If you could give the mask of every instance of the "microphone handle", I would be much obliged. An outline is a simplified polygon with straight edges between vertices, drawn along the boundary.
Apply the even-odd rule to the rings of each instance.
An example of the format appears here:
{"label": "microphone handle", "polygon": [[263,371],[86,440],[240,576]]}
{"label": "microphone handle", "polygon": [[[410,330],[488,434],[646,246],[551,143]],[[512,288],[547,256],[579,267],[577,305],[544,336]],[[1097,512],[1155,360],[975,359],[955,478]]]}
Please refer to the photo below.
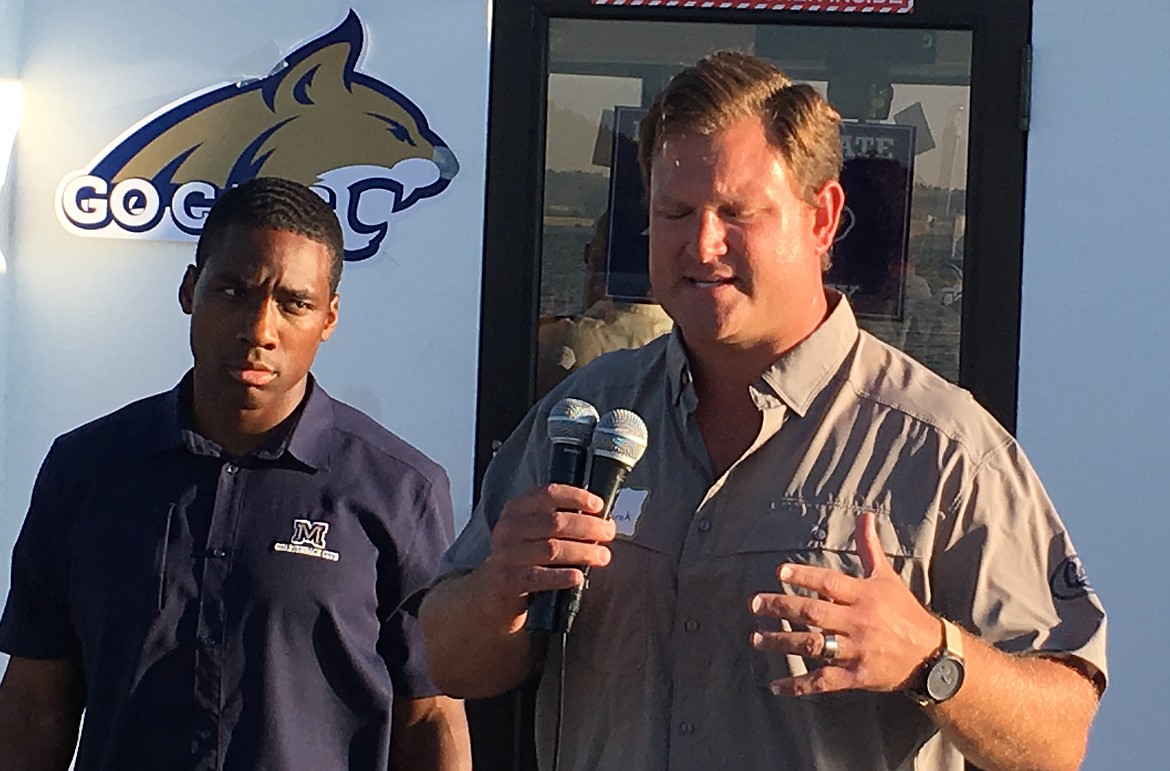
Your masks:
{"label": "microphone handle", "polygon": [[[549,462],[549,483],[566,484],[581,488],[584,484],[588,450],[588,446],[565,443],[554,443]],[[549,632],[556,630],[559,626],[557,614],[561,595],[566,592],[547,590],[530,595],[528,612],[525,624],[526,630]]]}
{"label": "microphone handle", "polygon": [[[632,467],[616,459],[594,455],[590,467],[587,489],[604,500],[604,508],[597,516],[608,520],[611,516],[614,503],[621,486]],[[557,593],[554,631],[568,634],[579,611],[584,590],[588,584],[589,569],[584,567],[586,582],[568,590],[562,590]]]}
{"label": "microphone handle", "polygon": [[578,445],[566,443],[559,443],[553,445],[549,463],[548,477],[549,483],[565,484],[581,488],[585,480],[585,474],[588,457],[588,447],[584,445]]}

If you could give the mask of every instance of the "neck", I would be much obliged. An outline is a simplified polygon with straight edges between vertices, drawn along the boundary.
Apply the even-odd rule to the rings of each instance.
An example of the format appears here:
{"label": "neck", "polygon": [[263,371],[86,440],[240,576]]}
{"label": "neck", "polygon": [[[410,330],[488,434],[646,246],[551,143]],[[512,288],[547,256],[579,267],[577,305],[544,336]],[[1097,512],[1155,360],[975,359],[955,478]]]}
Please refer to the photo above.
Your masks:
{"label": "neck", "polygon": [[277,432],[285,421],[296,411],[306,393],[308,383],[302,383],[298,388],[290,390],[280,402],[256,407],[232,404],[229,400],[214,394],[201,393],[197,373],[193,388],[192,415],[196,430],[203,436],[217,444],[233,456],[239,457],[261,446]]}
{"label": "neck", "polygon": [[701,346],[687,346],[697,394],[700,400],[706,398],[718,401],[739,400],[756,381],[779,359],[806,339],[821,326],[836,306],[824,293],[817,293],[813,305],[803,317],[803,321],[790,329],[783,330],[772,338],[745,344],[714,342]]}

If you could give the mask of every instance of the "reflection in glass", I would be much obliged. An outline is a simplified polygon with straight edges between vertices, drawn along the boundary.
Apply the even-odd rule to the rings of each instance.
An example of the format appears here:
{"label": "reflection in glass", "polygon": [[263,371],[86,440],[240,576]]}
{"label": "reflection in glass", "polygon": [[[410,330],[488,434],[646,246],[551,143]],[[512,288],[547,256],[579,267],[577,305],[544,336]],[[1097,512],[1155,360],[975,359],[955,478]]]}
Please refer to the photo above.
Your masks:
{"label": "reflection in glass", "polygon": [[[869,229],[848,254],[841,240],[838,267],[826,279],[852,292],[861,325],[880,338],[904,350],[953,382],[958,376],[966,204],[968,114],[970,102],[971,33],[964,31],[553,19],[550,24],[547,140],[541,266],[539,394],[604,350],[637,345],[669,328],[669,321],[656,305],[617,303],[602,291],[613,254],[627,271],[632,248],[629,233],[608,244],[608,215],[615,109],[645,106],[676,71],[716,49],[733,48],[766,57],[796,80],[809,83],[825,94],[848,122],[842,136],[914,137],[897,151],[898,163],[876,163],[843,172],[843,181],[855,188],[850,203],[869,206],[853,220]],[[870,160],[882,159],[876,148]]]}

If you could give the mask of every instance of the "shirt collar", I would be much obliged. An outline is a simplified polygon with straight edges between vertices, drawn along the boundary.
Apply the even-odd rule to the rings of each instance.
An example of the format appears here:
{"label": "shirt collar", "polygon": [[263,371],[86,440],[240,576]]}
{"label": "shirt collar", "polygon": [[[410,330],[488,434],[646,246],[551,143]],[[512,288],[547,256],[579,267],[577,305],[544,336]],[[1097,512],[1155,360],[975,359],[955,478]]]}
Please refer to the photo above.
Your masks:
{"label": "shirt collar", "polygon": [[[281,435],[250,453],[254,457],[269,460],[278,458],[286,452],[302,463],[314,469],[328,470],[332,446],[333,413],[331,397],[316,382],[314,377],[309,373],[306,389],[306,395],[289,429]],[[184,447],[197,454],[219,455],[223,452],[215,443],[195,431],[190,415],[191,388],[193,381],[193,370],[189,370],[175,387],[165,394],[159,403],[155,418],[145,429],[144,439],[148,452],[157,453]]]}
{"label": "shirt collar", "polygon": [[789,408],[802,417],[806,414],[813,401],[834,375],[856,343],[859,332],[855,317],[847,299],[836,290],[826,289],[831,311],[824,321],[804,340],[781,356],[762,376],[762,380]]}
{"label": "shirt collar", "polygon": [[288,435],[284,448],[296,459],[317,470],[328,470],[330,466],[334,423],[333,400],[316,382],[314,377],[309,373],[307,385],[307,394],[300,417]]}
{"label": "shirt collar", "polygon": [[[816,397],[837,371],[856,342],[859,332],[855,317],[847,299],[837,291],[825,288],[831,310],[825,320],[803,341],[780,357],[763,373],[759,384],[803,418]],[[670,384],[672,400],[690,413],[698,405],[686,347],[676,324],[667,343],[666,366]]]}
{"label": "shirt collar", "polygon": [[188,371],[181,381],[169,391],[162,394],[162,398],[154,401],[154,413],[148,421],[141,426],[141,435],[145,450],[149,455],[183,447],[185,443],[183,435],[183,392],[193,375],[193,371]]}

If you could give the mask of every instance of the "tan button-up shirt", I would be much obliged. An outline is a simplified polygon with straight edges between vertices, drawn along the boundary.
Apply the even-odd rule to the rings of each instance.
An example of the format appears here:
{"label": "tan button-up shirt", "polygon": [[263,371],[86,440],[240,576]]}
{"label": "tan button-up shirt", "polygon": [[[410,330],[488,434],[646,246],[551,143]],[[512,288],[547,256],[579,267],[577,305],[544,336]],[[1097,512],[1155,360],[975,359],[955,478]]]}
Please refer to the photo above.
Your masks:
{"label": "tan button-up shirt", "polygon": [[[875,511],[883,548],[907,585],[925,605],[1005,651],[1074,655],[1105,683],[1105,614],[1086,581],[1061,521],[1015,440],[966,393],[858,328],[848,302],[841,300],[816,333],[775,363],[751,389],[764,420],[757,441],[723,476],[715,478],[693,415],[697,403],[684,347],[677,331],[638,350],[610,353],[564,382],[528,415],[492,461],[473,518],[446,556],[439,575],[481,564],[490,549],[489,531],[507,499],[545,482],[550,447],[545,430],[548,408],[565,395],[586,399],[602,412],[622,406],[641,414],[650,429],[649,449],[628,479],[615,507],[620,533],[610,566],[593,571],[579,617],[568,639],[561,768],[578,770],[841,769],[963,769],[962,757],[939,734],[924,712],[903,694],[849,692],[801,698],[773,697],[768,682],[817,665],[797,657],[757,652],[748,641],[757,624],[747,604],[757,591],[782,591],[774,572],[780,562],[803,562],[861,575],[853,534],[858,513]],[[556,676],[545,676],[538,697],[537,734],[542,766],[549,767],[557,697]],[[560,662],[554,649],[544,671],[554,673]]]}

